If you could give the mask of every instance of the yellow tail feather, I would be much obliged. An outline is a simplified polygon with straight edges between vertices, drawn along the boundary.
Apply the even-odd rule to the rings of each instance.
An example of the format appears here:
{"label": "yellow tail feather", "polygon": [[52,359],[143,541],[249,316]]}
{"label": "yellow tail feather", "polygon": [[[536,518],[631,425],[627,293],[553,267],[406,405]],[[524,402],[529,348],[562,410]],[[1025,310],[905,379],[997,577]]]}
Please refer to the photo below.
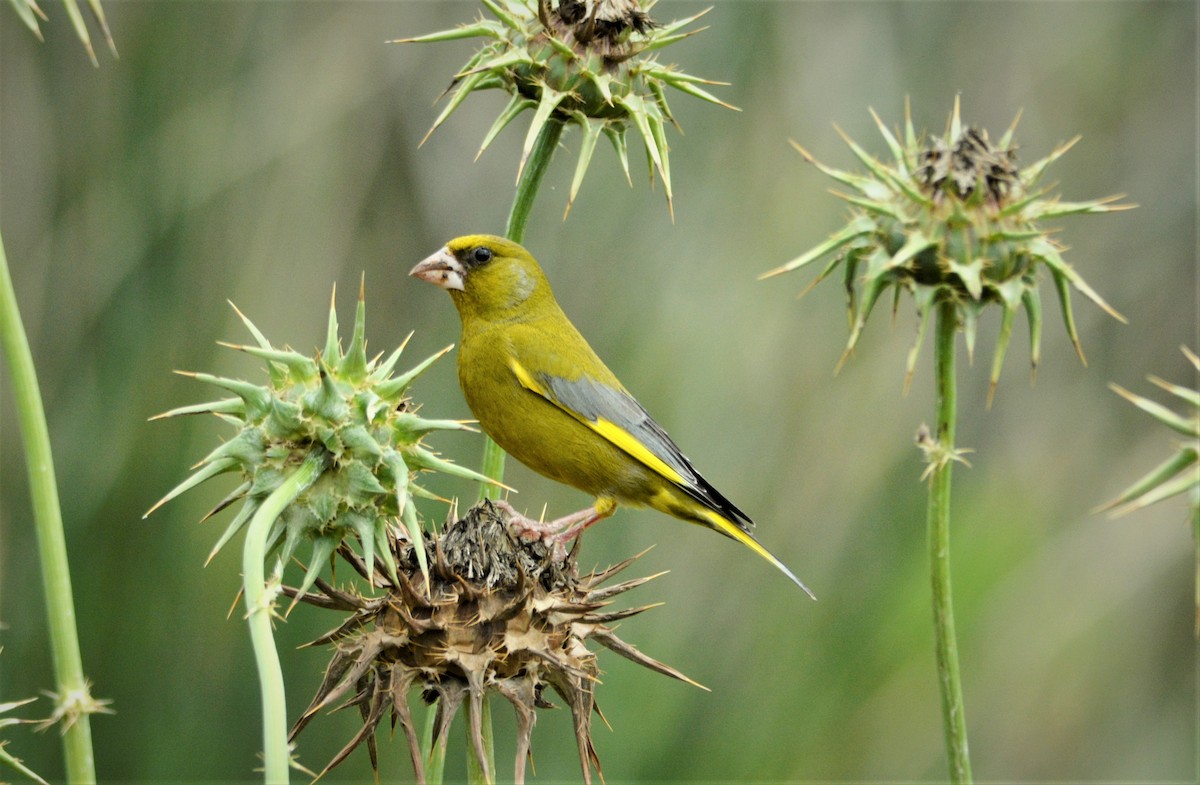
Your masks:
{"label": "yellow tail feather", "polygon": [[737,540],[750,548],[773,565],[783,573],[812,599],[817,599],[811,590],[791,572],[789,568],[785,565],[751,535],[732,522],[711,511],[706,510],[706,517],[713,528]]}

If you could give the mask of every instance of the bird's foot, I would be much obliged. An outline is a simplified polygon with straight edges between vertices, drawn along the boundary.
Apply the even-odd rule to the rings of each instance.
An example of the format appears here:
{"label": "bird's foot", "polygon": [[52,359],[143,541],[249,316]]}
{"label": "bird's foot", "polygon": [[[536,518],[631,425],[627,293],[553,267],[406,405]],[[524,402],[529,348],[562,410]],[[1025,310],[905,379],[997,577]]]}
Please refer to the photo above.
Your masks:
{"label": "bird's foot", "polygon": [[510,503],[504,500],[498,500],[493,503],[509,517],[509,525],[517,535],[529,542],[541,541],[552,548],[555,560],[560,562],[566,559],[567,545],[591,525],[611,515],[616,505],[599,500],[596,505],[551,521],[534,520],[515,510]]}

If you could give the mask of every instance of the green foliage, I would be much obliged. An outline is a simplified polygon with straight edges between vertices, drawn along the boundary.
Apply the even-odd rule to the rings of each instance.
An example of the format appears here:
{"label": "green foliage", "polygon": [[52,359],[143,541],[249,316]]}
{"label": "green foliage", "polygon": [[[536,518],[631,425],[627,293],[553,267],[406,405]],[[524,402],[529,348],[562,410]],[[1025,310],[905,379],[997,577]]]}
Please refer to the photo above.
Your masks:
{"label": "green foliage", "polygon": [[[1127,189],[1143,207],[1122,216],[1055,221],[1087,281],[1132,322],[1127,328],[1075,298],[1077,329],[1092,369],[1074,370],[1069,341],[1045,339],[1036,390],[1009,384],[987,417],[959,423],[975,470],[956,472],[955,504],[971,514],[955,532],[955,598],[972,721],[988,731],[971,739],[986,779],[1188,781],[1195,767],[1195,641],[1181,618],[1191,613],[1189,534],[1178,522],[1180,497],[1116,522],[1087,512],[1166,456],[1168,432],[1105,388],[1150,373],[1184,384],[1191,370],[1175,347],[1195,340],[1195,74],[1194,9],[1187,4],[958,4],[717,3],[711,29],[667,49],[666,61],[737,84],[720,95],[746,112],[717,112],[695,100],[670,102],[688,135],[672,137],[671,175],[680,203],[673,227],[656,193],[628,189],[619,166],[592,166],[564,231],[559,222],[583,134],[568,130],[524,240],[548,261],[562,304],[623,381],[707,471],[724,479],[784,559],[801,559],[821,600],[799,615],[789,588],[720,538],[686,528],[634,510],[585,534],[588,569],[659,542],[642,560],[671,616],[667,626],[652,614],[622,622],[621,634],[714,689],[705,695],[601,653],[601,707],[615,733],[595,732],[608,780],[936,780],[944,776],[925,597],[928,580],[911,428],[931,409],[927,344],[908,399],[895,394],[917,326],[906,297],[890,330],[884,306],[835,385],[827,374],[847,339],[839,287],[817,287],[799,309],[789,288],[753,282],[756,273],[822,241],[844,211],[785,142],[796,137],[819,159],[848,170],[861,166],[828,129],[835,118],[860,142],[878,133],[866,111],[911,93],[915,116],[940,118],[959,89],[976,123],[1001,130],[1023,106],[1021,160],[1036,160],[1075,130],[1085,138],[1046,173],[1073,197]],[[241,564],[227,553],[200,568],[219,531],[191,525],[237,484],[231,475],[188,492],[144,523],[139,516],[230,428],[204,416],[148,425],[147,416],[195,398],[169,366],[255,381],[259,360],[214,345],[243,329],[231,310],[205,306],[232,297],[267,334],[311,357],[323,341],[330,280],[352,292],[363,268],[372,282],[371,341],[390,349],[418,325],[405,356],[427,358],[456,330],[453,311],[405,274],[414,260],[463,230],[503,231],[524,131],[499,135],[476,164],[469,159],[508,98],[499,91],[474,94],[419,152],[416,146],[441,107],[429,108],[472,45],[385,47],[382,38],[453,27],[474,12],[456,3],[106,3],[123,62],[94,72],[72,37],[50,34],[44,47],[11,14],[0,27],[0,218],[45,395],[63,495],[82,639],[97,694],[117,699],[95,752],[105,781],[247,780],[262,761],[254,678],[240,605],[227,622]],[[0,569],[7,696],[31,695],[50,683],[15,419],[8,397],[0,399]],[[327,657],[296,646],[326,631],[322,619],[295,611],[276,631],[289,696],[309,697]],[[536,782],[578,779],[578,753],[560,718],[537,727]],[[465,418],[451,362],[434,363],[414,389],[429,417]],[[314,721],[296,753],[318,770],[354,732],[354,711]],[[50,781],[62,780],[60,738],[14,726],[10,748]],[[584,497],[511,467],[509,482],[548,504],[548,517],[579,508]],[[479,436],[452,432],[430,438],[447,459],[478,469]],[[401,736],[380,745],[381,778],[402,778],[410,765]],[[465,495],[463,481],[427,471],[418,483],[441,496]],[[961,377],[962,401],[986,398],[987,368]],[[978,343],[990,360],[1000,309],[980,321]],[[367,756],[353,756],[338,773],[348,781],[370,781]],[[704,7],[662,1],[654,15],[682,19]],[[512,719],[496,712],[497,750],[511,749]],[[1056,297],[1043,289],[1043,322],[1062,324]],[[1025,354],[1027,321],[1019,312],[1011,342]],[[450,755],[445,781],[465,779],[462,755]],[[716,647],[707,633],[714,621],[728,626],[728,643]],[[1001,377],[1023,382],[1029,372],[1010,358]]]}

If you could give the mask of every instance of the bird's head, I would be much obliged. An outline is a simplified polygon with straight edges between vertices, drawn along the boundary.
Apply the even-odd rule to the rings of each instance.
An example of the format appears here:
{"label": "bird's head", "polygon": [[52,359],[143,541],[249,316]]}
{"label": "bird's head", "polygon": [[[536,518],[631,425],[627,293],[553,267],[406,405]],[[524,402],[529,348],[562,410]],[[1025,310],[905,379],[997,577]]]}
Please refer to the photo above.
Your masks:
{"label": "bird's head", "polygon": [[467,235],[453,240],[414,267],[409,275],[447,289],[463,318],[476,317],[486,319],[506,318],[544,298],[553,298],[549,285],[539,266],[530,253],[517,243],[493,235]]}

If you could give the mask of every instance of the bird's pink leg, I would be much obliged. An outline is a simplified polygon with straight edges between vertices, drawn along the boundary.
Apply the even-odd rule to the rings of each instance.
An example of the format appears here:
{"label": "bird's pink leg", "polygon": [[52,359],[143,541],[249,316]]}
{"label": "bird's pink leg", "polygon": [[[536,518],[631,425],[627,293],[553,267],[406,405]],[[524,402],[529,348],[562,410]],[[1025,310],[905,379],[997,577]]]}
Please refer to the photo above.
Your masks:
{"label": "bird's pink leg", "polygon": [[565,551],[565,544],[576,538],[590,526],[612,515],[616,508],[616,503],[609,499],[597,499],[596,504],[574,513],[546,522],[532,519],[518,512],[506,500],[498,500],[493,503],[510,517],[510,525],[519,536],[531,541],[541,540]]}

